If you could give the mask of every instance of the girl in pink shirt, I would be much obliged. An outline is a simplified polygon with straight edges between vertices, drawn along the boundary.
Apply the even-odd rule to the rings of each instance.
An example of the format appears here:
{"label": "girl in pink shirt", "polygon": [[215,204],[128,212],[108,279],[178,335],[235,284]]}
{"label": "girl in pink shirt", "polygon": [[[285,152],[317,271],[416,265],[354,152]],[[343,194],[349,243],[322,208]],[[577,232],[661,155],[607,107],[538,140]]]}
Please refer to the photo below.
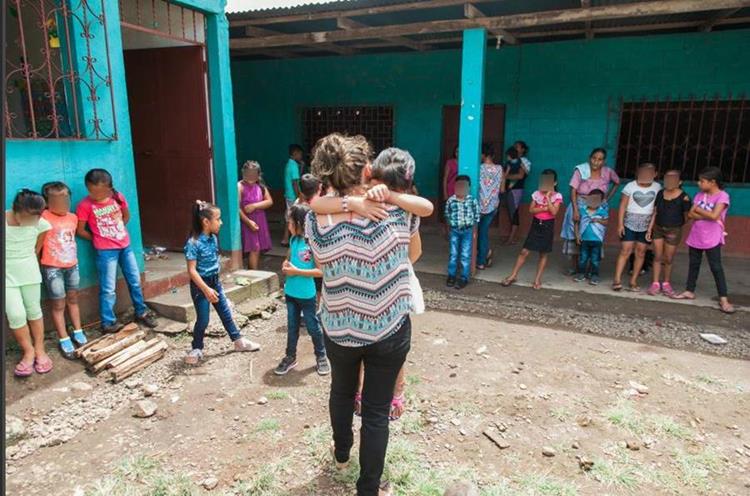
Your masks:
{"label": "girl in pink shirt", "polygon": [[146,306],[140,282],[140,273],[126,226],[130,218],[130,211],[125,197],[114,189],[112,178],[109,172],[103,169],[92,169],[85,175],[85,182],[89,195],[80,202],[75,210],[78,220],[77,235],[83,239],[91,241],[96,253],[96,264],[99,280],[99,300],[102,331],[106,333],[117,332],[122,326],[117,320],[114,310],[116,299],[115,291],[118,265],[127,283],[131,299],[135,308],[135,321],[151,328],[157,327],[158,323]]}
{"label": "girl in pink shirt", "polygon": [[526,259],[531,251],[539,251],[539,259],[533,289],[542,289],[542,276],[547,264],[548,255],[552,250],[554,238],[554,229],[555,219],[563,200],[562,196],[557,190],[557,172],[549,168],[541,172],[539,189],[532,194],[532,201],[530,207],[530,212],[533,216],[532,224],[523,248],[518,256],[512,272],[501,284],[506,287],[512,285],[517,279],[518,273],[525,263]]}
{"label": "girl in pink shirt", "polygon": [[728,290],[721,260],[721,248],[725,241],[725,222],[730,202],[730,197],[723,189],[721,170],[717,167],[709,167],[700,172],[698,184],[700,191],[695,195],[692,207],[687,217],[694,220],[686,243],[689,248],[689,270],[686,290],[673,298],[680,299],[694,299],[696,285],[703,256],[705,252],[717,288],[720,310],[725,313],[734,313],[735,309],[728,299]]}

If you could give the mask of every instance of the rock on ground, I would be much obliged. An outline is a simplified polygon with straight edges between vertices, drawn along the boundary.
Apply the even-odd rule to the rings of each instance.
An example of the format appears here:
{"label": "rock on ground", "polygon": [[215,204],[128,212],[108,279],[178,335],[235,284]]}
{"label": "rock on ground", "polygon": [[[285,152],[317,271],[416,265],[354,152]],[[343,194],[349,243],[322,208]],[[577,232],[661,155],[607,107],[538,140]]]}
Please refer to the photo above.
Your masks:
{"label": "rock on ground", "polygon": [[133,416],[140,418],[147,418],[153,416],[156,412],[158,407],[153,401],[147,400],[142,400],[137,402],[136,402],[133,408]]}
{"label": "rock on ground", "polygon": [[8,443],[15,441],[23,437],[26,432],[25,427],[22,420],[12,415],[7,415],[5,421],[5,438]]}
{"label": "rock on ground", "polygon": [[480,492],[476,485],[468,481],[460,481],[454,483],[447,488],[443,496],[480,496]]}

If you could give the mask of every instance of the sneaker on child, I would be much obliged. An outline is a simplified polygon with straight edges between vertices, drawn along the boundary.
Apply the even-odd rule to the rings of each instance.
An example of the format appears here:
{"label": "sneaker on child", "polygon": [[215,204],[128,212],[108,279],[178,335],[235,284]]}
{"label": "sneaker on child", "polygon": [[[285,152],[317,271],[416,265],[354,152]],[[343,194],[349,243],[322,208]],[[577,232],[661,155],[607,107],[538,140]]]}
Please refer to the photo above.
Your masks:
{"label": "sneaker on child", "polygon": [[194,365],[198,364],[204,357],[202,349],[194,349],[189,352],[185,358],[185,361],[187,364]]}
{"label": "sneaker on child", "polygon": [[244,337],[240,337],[240,338],[234,341],[235,351],[241,352],[245,352],[247,351],[252,352],[260,350],[260,344],[254,342]]}
{"label": "sneaker on child", "polygon": [[316,357],[316,370],[319,375],[324,376],[330,374],[330,364],[326,356]]}
{"label": "sneaker on child", "polygon": [[297,363],[296,357],[285,356],[281,361],[274,371],[275,375],[283,376],[287,374],[291,370],[296,367]]}

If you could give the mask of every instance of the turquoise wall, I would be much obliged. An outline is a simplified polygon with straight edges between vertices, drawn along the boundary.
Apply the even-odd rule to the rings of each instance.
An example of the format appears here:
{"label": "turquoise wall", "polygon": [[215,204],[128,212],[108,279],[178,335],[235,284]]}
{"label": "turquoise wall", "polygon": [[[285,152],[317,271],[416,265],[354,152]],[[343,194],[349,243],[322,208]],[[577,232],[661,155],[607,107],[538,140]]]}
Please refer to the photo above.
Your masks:
{"label": "turquoise wall", "polygon": [[[619,115],[609,110],[609,101],[616,109],[617,99],[665,98],[669,97],[750,95],[750,30],[614,38],[519,45],[488,50],[485,71],[485,103],[506,104],[505,144],[523,138],[531,147],[532,185],[543,168],[555,168],[565,183],[574,166],[586,159],[592,147],[603,146],[609,150],[609,164],[614,165]],[[301,140],[300,109],[304,106],[386,104],[395,106],[395,144],[411,151],[418,163],[416,180],[422,194],[437,197],[440,165],[442,106],[460,104],[461,55],[459,50],[429,52],[256,61],[236,61],[232,63],[238,160],[255,159],[261,162],[267,182],[274,188],[280,188],[287,143]],[[732,214],[750,216],[750,190],[740,186],[728,188],[734,199]]]}
{"label": "turquoise wall", "polygon": [[[43,183],[53,180],[62,180],[70,186],[73,194],[72,209],[87,193],[83,180],[85,173],[93,167],[104,167],[112,173],[115,186],[129,201],[131,213],[128,229],[139,266],[143,270],[143,253],[132,144],[118,2],[104,2],[105,8],[118,139],[110,141],[10,140],[6,141],[6,191],[5,206],[9,207],[17,190],[26,187],[39,191]],[[182,0],[177,3],[205,12],[207,24],[206,46],[209,69],[209,103],[211,111],[211,128],[214,157],[214,180],[217,203],[226,212],[221,237],[221,247],[226,250],[240,250],[240,228],[237,214],[237,176],[232,95],[228,43],[228,26],[224,13],[225,0]],[[97,284],[93,250],[89,242],[78,240],[79,260],[83,287]],[[104,38],[95,32],[96,36],[92,41],[92,49],[101,64],[106,64]],[[102,108],[108,109],[100,119],[111,115],[108,91],[100,95]],[[108,129],[106,121],[103,126]]]}

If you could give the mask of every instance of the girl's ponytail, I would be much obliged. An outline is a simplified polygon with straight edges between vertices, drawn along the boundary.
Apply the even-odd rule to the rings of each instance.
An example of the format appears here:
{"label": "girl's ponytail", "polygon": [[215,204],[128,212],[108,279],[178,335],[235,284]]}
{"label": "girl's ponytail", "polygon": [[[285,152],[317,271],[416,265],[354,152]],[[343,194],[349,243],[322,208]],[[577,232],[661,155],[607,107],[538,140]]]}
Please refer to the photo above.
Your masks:
{"label": "girl's ponytail", "polygon": [[112,176],[106,169],[98,168],[94,168],[87,172],[84,179],[86,184],[98,185],[99,184],[106,184],[111,189],[115,202],[122,208],[122,200],[118,191],[114,188]]}
{"label": "girl's ponytail", "polygon": [[203,225],[202,223],[203,219],[211,220],[214,212],[218,210],[216,206],[208,202],[205,202],[201,200],[196,200],[192,207],[191,237],[198,238],[203,232]]}

